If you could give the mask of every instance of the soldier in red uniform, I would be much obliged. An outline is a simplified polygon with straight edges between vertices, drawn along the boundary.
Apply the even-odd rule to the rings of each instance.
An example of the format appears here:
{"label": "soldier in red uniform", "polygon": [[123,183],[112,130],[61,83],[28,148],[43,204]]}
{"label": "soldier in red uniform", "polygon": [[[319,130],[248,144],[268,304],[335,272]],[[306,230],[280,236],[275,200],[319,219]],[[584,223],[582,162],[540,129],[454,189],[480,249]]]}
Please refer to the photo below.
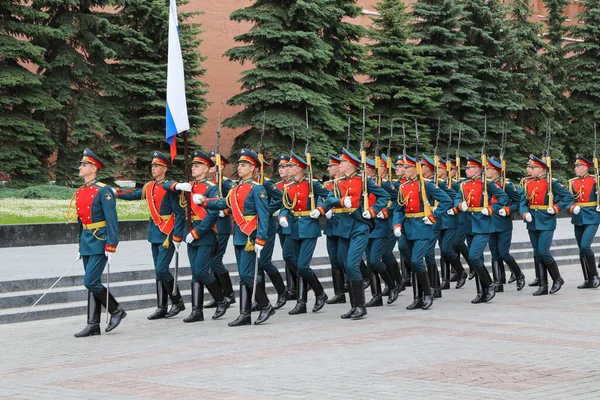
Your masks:
{"label": "soldier in red uniform", "polygon": [[[111,314],[110,324],[106,327],[106,333],[115,329],[126,315],[126,313],[112,295],[101,283],[101,277],[104,269],[118,245],[118,223],[114,193],[110,187],[98,181],[97,174],[104,167],[102,162],[90,149],[85,149],[79,168],[79,175],[84,181],[84,185],[77,190],[73,197],[72,204],[74,200],[79,228],[79,248],[77,259],[83,258],[84,270],[84,285],[88,289],[87,326],[74,337],[84,337],[96,335],[100,335],[100,313],[102,304]],[[71,205],[67,213],[71,219]]]}
{"label": "soldier in red uniform", "polygon": [[579,289],[596,288],[600,286],[600,279],[598,275],[598,270],[596,266],[595,255],[591,247],[592,243],[597,232],[600,221],[600,209],[598,205],[597,188],[597,184],[595,176],[589,174],[589,170],[592,165],[591,161],[577,153],[574,166],[576,177],[569,180],[569,191],[575,196],[575,202],[570,209],[572,213],[572,224],[574,225],[575,235],[580,253],[580,258],[584,280],[582,284],[577,286]]}

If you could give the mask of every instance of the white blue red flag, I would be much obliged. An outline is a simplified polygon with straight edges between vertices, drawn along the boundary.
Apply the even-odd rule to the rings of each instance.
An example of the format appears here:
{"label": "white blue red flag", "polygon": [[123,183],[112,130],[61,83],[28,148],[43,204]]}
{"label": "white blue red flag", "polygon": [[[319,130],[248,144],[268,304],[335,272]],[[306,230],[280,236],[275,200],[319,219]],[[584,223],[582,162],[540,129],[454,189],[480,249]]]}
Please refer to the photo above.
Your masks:
{"label": "white blue red flag", "polygon": [[175,0],[170,0],[168,32],[168,56],[167,79],[166,118],[166,140],[171,147],[171,159],[173,160],[176,156],[176,135],[189,129],[189,122],[187,108],[185,91],[184,68],[179,36],[177,12]]}

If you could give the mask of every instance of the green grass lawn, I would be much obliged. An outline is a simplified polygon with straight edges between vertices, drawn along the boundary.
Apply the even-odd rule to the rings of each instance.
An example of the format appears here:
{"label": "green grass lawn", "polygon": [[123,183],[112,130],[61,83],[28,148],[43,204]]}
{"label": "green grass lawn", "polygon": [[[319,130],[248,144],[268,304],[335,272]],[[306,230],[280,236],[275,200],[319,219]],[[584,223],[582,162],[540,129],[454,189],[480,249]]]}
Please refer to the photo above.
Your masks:
{"label": "green grass lawn", "polygon": [[[66,213],[71,200],[43,199],[5,198],[0,198],[0,224],[23,224],[34,223],[57,222],[67,223]],[[121,201],[117,200],[117,211],[119,220],[130,220],[149,219],[149,214],[145,201]]]}

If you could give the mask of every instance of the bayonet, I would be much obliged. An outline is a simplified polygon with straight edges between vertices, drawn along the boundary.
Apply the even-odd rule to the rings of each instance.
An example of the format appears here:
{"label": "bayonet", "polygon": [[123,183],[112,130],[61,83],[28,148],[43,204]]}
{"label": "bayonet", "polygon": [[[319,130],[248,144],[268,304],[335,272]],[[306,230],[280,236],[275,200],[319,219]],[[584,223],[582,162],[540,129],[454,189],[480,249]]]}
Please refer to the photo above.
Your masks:
{"label": "bayonet", "polygon": [[379,171],[380,161],[379,147],[380,149],[381,120],[381,116],[379,113],[378,120],[377,135],[376,140],[375,155],[374,159],[375,159],[377,183],[380,187],[382,183],[381,173],[380,175]]}

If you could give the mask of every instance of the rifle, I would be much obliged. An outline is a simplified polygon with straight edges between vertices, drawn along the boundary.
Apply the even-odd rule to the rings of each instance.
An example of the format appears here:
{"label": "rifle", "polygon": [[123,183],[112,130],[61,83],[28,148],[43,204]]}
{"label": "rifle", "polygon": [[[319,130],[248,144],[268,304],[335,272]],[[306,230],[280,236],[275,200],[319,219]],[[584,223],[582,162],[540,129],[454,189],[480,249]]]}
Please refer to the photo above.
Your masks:
{"label": "rifle", "polygon": [[387,159],[387,164],[386,166],[388,170],[388,179],[391,183],[392,179],[392,166],[391,153],[391,149],[393,134],[393,118],[391,121],[390,129],[390,133],[388,142]]}
{"label": "rifle", "polygon": [[380,143],[380,136],[381,120],[381,116],[379,113],[378,120],[378,126],[376,140],[375,155],[374,159],[375,159],[376,170],[377,182],[378,186],[381,186],[382,182],[381,174],[379,173],[380,159],[379,149]]}
{"label": "rifle", "polygon": [[295,138],[295,118],[292,122],[292,138],[291,151],[290,155],[291,154],[294,152]]}
{"label": "rifle", "polygon": [[419,145],[418,126],[416,118],[415,121],[415,126],[416,140],[415,144],[416,150],[416,167],[418,176],[420,183],[421,200],[422,200],[425,216],[429,216],[432,212],[431,210],[431,206],[428,199],[425,186],[425,180],[423,175],[420,161],[419,156],[418,143]]}
{"label": "rifle", "polygon": [[593,160],[595,172],[596,190],[596,195],[597,197],[596,204],[598,208],[600,205],[600,195],[599,176],[597,152],[597,139],[596,122],[594,122],[594,147]]}
{"label": "rifle", "polygon": [[346,142],[346,150],[349,151],[350,151],[349,149],[351,130],[351,117],[348,117],[348,124]]}
{"label": "rifle", "polygon": [[219,196],[221,197],[223,196],[222,187],[222,181],[223,175],[221,158],[220,151],[220,144],[221,130],[220,132],[221,124],[221,116],[219,111],[218,118],[218,122],[217,139],[215,159],[217,175],[216,173],[216,179],[218,188]]}
{"label": "rifle", "polygon": [[502,189],[505,190],[506,180],[506,162],[504,158],[505,151],[507,139],[507,135],[508,133],[506,129],[506,125],[503,121],[502,125],[501,148],[500,156],[501,166],[501,174],[500,174],[502,181]]}
{"label": "rifle", "polygon": [[489,206],[489,198],[487,186],[487,180],[485,171],[487,164],[487,155],[485,154],[485,150],[487,134],[487,114],[484,117],[484,129],[483,142],[481,156],[482,167],[481,170],[481,177],[483,188],[483,206],[484,208]]}
{"label": "rifle", "polygon": [[404,121],[402,122],[403,140],[403,162],[406,162],[406,155],[407,157],[406,148],[406,134]]}
{"label": "rifle", "polygon": [[441,124],[441,120],[439,116],[438,118],[438,127],[436,137],[436,142],[434,150],[434,159],[433,176],[433,180],[436,186],[438,185],[438,181],[439,177],[438,178],[437,168],[439,161],[438,151],[440,132]]}
{"label": "rifle", "polygon": [[310,209],[311,211],[315,210],[315,203],[313,181],[313,172],[312,168],[311,155],[309,152],[309,130],[308,113],[308,109],[305,109],[306,113],[306,142],[305,153],[307,164],[307,176],[309,189]]}
{"label": "rifle", "polygon": [[462,134],[462,127],[463,126],[459,125],[458,140],[457,144],[456,157],[455,155],[457,170],[456,178],[457,182],[460,182],[461,178],[460,153],[460,146]]}
{"label": "rifle", "polygon": [[266,115],[266,111],[263,111],[263,121],[261,133],[260,137],[259,152],[258,156],[260,165],[259,168],[259,178],[258,180],[261,185],[264,183],[264,164],[263,143],[265,129]]}
{"label": "rifle", "polygon": [[361,137],[361,145],[360,149],[361,163],[362,168],[361,172],[362,186],[363,208],[363,211],[367,211],[369,208],[368,193],[367,171],[366,152],[364,146],[366,129],[365,122],[366,114],[365,107],[363,107],[363,119]]}
{"label": "rifle", "polygon": [[449,138],[447,147],[446,160],[446,167],[447,177],[446,179],[448,187],[451,188],[452,186],[451,170],[450,153],[451,146],[452,140],[452,126],[450,126],[449,131]]}
{"label": "rifle", "polygon": [[554,204],[553,198],[552,183],[552,177],[551,154],[551,128],[550,121],[548,118],[547,122],[546,143],[546,157],[545,161],[548,167],[547,171],[548,191],[548,204],[551,208]]}

